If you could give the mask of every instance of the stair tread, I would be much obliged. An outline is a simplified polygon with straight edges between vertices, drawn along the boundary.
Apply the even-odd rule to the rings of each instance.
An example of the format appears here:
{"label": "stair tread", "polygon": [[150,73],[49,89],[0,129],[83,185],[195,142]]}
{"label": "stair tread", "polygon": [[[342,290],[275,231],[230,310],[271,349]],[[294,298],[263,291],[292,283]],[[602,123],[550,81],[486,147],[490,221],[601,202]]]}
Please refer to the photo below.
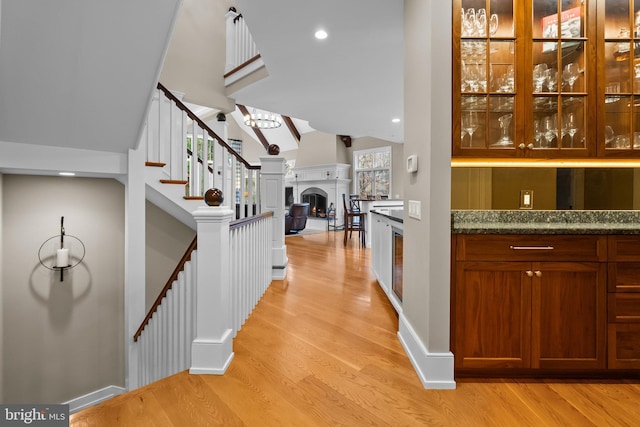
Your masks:
{"label": "stair tread", "polygon": [[146,163],[145,161],[145,166],[154,167],[163,167],[167,164],[163,162],[151,162],[147,161]]}
{"label": "stair tread", "polygon": [[160,179],[160,182],[164,184],[176,184],[185,185],[189,182],[185,180],[174,180]]}

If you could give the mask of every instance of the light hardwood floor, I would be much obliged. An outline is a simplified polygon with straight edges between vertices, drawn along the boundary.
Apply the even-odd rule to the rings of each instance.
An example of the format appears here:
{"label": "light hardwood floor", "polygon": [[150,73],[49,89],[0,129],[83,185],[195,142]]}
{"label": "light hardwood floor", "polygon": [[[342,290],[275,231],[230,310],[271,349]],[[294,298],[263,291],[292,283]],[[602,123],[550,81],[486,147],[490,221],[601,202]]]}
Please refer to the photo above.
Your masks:
{"label": "light hardwood floor", "polygon": [[71,426],[274,426],[640,426],[640,384],[636,381],[458,380],[457,390],[424,390],[397,338],[397,316],[370,272],[369,251],[359,248],[357,238],[352,238],[345,248],[340,231],[312,235],[287,237],[289,264],[287,280],[273,283],[234,341],[235,357],[225,376],[190,375],[183,372],[72,415]]}

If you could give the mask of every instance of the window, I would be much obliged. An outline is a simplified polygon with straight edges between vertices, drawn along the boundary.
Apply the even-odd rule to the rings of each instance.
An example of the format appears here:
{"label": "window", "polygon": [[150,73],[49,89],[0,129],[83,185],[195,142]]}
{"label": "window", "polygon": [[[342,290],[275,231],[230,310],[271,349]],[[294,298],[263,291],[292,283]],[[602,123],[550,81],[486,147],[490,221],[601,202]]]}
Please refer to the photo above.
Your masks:
{"label": "window", "polygon": [[391,147],[383,147],[372,149],[355,151],[353,154],[354,178],[355,188],[356,193],[362,197],[390,196],[391,188]]}

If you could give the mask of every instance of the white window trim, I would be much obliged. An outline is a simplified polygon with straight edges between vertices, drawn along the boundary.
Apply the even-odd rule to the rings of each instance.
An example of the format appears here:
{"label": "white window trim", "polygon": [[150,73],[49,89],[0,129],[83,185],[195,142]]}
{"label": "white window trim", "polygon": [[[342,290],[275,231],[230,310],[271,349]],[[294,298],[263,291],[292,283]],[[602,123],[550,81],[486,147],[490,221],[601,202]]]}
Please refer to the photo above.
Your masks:
{"label": "white window trim", "polygon": [[[379,147],[361,150],[353,151],[352,164],[353,165],[352,169],[353,173],[352,176],[352,181],[353,185],[352,190],[354,194],[359,194],[358,189],[357,172],[362,171],[369,171],[389,170],[389,197],[391,196],[393,187],[392,177],[393,173],[393,164],[392,151],[391,146],[382,146],[384,147]],[[357,169],[357,158],[359,155],[371,153],[375,153],[378,152],[384,152],[388,153],[389,157],[389,168],[377,168]]]}

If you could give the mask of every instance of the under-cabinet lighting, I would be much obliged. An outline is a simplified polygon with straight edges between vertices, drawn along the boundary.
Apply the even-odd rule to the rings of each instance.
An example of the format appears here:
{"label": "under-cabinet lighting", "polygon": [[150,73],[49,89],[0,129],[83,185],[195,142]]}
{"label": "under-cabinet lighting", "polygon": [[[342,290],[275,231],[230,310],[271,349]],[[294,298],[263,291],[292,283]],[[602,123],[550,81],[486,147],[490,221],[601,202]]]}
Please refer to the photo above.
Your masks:
{"label": "under-cabinet lighting", "polygon": [[550,168],[640,168],[640,159],[501,159],[493,159],[489,158],[485,159],[470,159],[456,158],[451,160],[451,168],[478,167],[527,167]]}
{"label": "under-cabinet lighting", "polygon": [[59,172],[59,175],[62,176],[74,176],[77,175],[73,172]]}

